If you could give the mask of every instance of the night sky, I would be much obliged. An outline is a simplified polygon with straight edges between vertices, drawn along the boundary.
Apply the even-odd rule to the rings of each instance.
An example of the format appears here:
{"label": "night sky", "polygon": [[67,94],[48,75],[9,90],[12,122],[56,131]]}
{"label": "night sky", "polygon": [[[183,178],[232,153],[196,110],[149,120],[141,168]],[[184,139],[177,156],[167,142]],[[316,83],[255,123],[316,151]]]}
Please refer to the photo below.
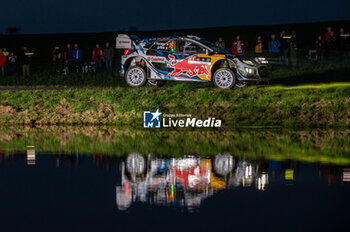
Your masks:
{"label": "night sky", "polygon": [[211,27],[240,25],[279,24],[341,20],[350,20],[350,0],[293,0],[289,1],[277,0],[242,0],[238,1],[228,0],[215,1],[211,0],[178,0],[174,1],[154,0],[137,0],[129,1],[107,0],[12,0],[1,2],[0,27],[0,33],[4,33],[8,27],[19,27],[22,33],[52,33],[95,32],[114,31],[135,27],[139,30],[154,30]]}

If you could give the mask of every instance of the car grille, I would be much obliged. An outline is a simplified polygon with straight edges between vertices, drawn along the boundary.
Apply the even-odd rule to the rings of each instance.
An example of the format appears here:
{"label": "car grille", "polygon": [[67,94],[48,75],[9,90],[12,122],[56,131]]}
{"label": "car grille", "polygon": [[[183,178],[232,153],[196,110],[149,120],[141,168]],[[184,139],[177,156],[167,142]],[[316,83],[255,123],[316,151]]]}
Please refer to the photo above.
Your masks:
{"label": "car grille", "polygon": [[260,67],[258,68],[259,76],[263,78],[268,76],[268,72],[267,67]]}

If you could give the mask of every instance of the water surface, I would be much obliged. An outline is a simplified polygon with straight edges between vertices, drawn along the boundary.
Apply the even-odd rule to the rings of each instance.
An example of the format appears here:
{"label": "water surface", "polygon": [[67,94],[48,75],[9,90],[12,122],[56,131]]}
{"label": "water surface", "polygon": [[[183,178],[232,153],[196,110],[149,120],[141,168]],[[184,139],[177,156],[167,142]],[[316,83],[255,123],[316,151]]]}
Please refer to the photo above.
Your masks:
{"label": "water surface", "polygon": [[270,131],[170,132],[159,132],[153,135],[146,131],[133,132],[91,128],[80,129],[72,128],[39,129],[31,128],[12,129],[3,129],[0,138],[0,227],[2,231],[108,231],[112,230],[145,231],[175,230],[184,231],[348,231],[349,221],[350,192],[349,131]]}

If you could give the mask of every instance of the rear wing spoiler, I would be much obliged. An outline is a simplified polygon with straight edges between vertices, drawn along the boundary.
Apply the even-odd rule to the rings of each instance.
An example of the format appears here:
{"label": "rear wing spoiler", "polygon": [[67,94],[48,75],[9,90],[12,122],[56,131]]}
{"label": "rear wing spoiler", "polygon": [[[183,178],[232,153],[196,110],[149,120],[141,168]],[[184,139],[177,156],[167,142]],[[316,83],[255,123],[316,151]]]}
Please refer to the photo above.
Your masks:
{"label": "rear wing spoiler", "polygon": [[118,34],[118,36],[116,38],[116,49],[131,49],[140,42],[140,38],[138,36],[132,35],[122,34]]}

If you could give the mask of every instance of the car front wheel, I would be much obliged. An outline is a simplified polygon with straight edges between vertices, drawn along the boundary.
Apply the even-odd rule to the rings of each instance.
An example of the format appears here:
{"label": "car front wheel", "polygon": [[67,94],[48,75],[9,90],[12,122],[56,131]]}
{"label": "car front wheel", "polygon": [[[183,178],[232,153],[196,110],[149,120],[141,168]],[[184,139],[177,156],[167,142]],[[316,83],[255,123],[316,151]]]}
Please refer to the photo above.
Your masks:
{"label": "car front wheel", "polygon": [[146,82],[147,80],[147,76],[145,71],[142,67],[138,66],[131,66],[127,71],[125,77],[125,79],[128,85],[132,87],[139,87],[143,86]]}
{"label": "car front wheel", "polygon": [[213,81],[216,87],[224,89],[229,89],[234,87],[236,83],[236,77],[234,73],[231,69],[227,68],[220,68],[215,72],[213,77]]}

